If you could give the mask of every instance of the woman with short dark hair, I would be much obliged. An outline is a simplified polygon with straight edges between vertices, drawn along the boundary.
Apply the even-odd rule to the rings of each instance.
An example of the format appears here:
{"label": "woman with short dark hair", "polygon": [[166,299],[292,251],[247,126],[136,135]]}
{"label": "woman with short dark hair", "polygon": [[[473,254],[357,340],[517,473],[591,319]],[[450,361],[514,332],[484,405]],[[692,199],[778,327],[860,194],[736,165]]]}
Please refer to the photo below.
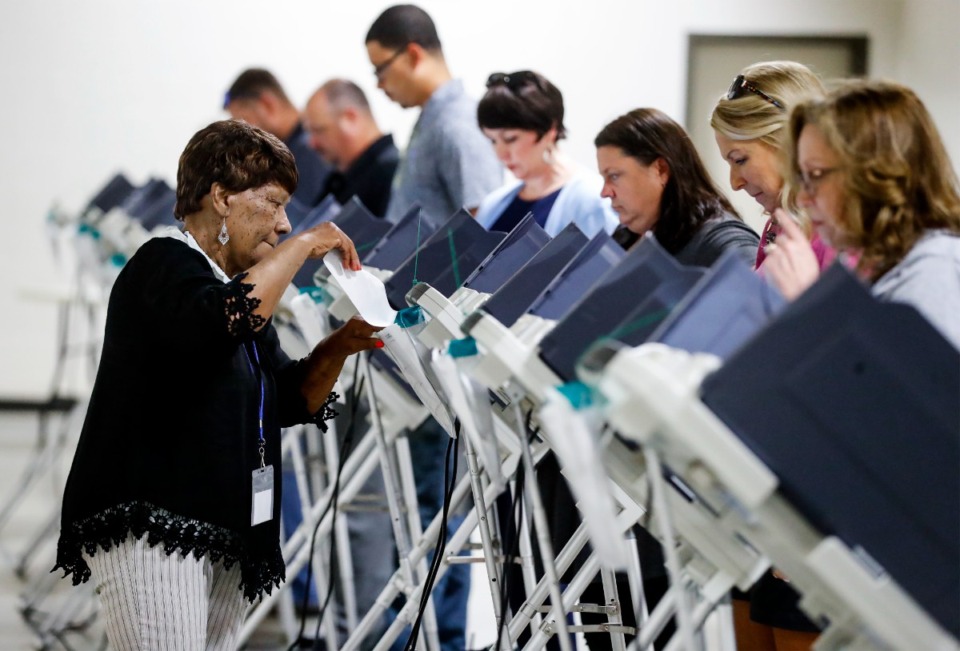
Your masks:
{"label": "woman with short dark hair", "polygon": [[746,225],[709,177],[692,143],[683,128],[663,112],[652,108],[639,108],[619,117],[605,126],[596,137],[598,167],[604,179],[602,197],[609,197],[622,225],[614,237],[627,249],[650,231],[663,247],[685,265],[710,266],[727,249],[736,250],[743,259],[752,263],[759,240],[755,232]]}
{"label": "woman with short dark hair", "polygon": [[291,152],[277,138],[243,122],[228,120],[213,123],[193,136],[179,160],[176,214],[186,225],[183,233],[146,242],[121,271],[111,292],[101,361],[64,496],[57,564],[78,583],[95,579],[111,646],[118,650],[146,648],[234,648],[247,601],[254,601],[285,579],[279,544],[280,427],[331,418],[332,389],[347,355],[376,346],[375,329],[357,318],[330,335],[304,359],[292,362],[282,351],[270,319],[285,289],[304,261],[338,248],[345,267],[359,269],[358,254],[349,238],[329,222],[279,243],[291,229],[284,210],[299,179]]}
{"label": "woman with short dark hair", "polygon": [[519,71],[511,73],[493,73],[488,80],[486,93],[479,103],[477,110],[479,126],[492,143],[498,158],[517,180],[490,194],[482,201],[477,214],[478,221],[487,229],[508,232],[529,213],[549,235],[554,236],[572,221],[587,235],[591,237],[601,230],[612,232],[617,224],[608,202],[598,196],[600,180],[595,174],[579,168],[559,151],[557,144],[565,135],[563,94],[547,79],[534,71]]}

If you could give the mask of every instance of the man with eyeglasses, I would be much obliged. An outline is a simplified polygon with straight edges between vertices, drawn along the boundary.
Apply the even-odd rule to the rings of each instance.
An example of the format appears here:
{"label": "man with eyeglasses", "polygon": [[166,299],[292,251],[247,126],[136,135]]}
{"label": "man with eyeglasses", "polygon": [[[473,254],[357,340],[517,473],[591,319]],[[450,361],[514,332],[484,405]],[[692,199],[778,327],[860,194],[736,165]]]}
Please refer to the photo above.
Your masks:
{"label": "man with eyeglasses", "polygon": [[477,101],[466,95],[461,81],[454,79],[446,63],[435,25],[427,13],[414,5],[398,5],[386,9],[374,22],[366,35],[366,48],[379,86],[391,100],[405,108],[420,107],[421,111],[395,178],[387,219],[395,222],[416,203],[423,207],[423,217],[435,224],[440,224],[462,207],[474,212],[486,195],[500,186],[503,180],[501,167],[477,125],[476,116]]}
{"label": "man with eyeglasses", "polygon": [[[393,101],[406,108],[420,107],[421,111],[395,176],[386,219],[395,222],[415,204],[422,208],[422,218],[437,226],[463,207],[474,213],[483,198],[502,184],[502,167],[477,124],[477,101],[467,96],[461,82],[453,78],[446,64],[435,25],[427,13],[414,5],[397,5],[387,9],[373,22],[364,41],[379,86]],[[421,522],[426,526],[442,506],[444,490],[443,481],[447,435],[432,418],[409,435]],[[461,651],[466,648],[466,609],[469,592],[469,564],[451,564],[434,589],[433,594],[442,651]],[[447,529],[451,535],[464,516],[451,513]],[[400,636],[401,649],[406,636]]]}

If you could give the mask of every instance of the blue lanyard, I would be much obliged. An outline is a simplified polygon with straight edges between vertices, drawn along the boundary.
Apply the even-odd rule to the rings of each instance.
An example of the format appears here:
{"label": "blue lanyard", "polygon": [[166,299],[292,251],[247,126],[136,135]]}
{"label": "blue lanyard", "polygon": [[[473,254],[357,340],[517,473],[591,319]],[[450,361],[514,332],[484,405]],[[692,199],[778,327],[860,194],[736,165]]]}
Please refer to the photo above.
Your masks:
{"label": "blue lanyard", "polygon": [[245,343],[243,347],[246,357],[252,373],[258,379],[259,389],[259,408],[258,415],[259,429],[258,450],[261,460],[261,468],[265,468],[265,443],[263,419],[264,409],[264,399],[265,393],[263,375],[263,370],[260,364],[256,343],[253,340],[251,343],[253,350],[257,368],[255,369]]}

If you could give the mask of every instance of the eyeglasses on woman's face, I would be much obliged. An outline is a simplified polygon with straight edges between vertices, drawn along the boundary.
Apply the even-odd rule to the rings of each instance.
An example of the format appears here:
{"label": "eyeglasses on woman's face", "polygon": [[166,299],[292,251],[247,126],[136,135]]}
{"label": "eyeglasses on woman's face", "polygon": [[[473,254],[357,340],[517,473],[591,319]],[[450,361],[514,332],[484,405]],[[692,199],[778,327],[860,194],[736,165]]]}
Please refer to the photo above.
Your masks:
{"label": "eyeglasses on woman's face", "polygon": [[800,185],[808,195],[815,196],[822,181],[832,173],[839,171],[840,167],[824,167],[822,168],[815,168],[800,171],[798,180]]}

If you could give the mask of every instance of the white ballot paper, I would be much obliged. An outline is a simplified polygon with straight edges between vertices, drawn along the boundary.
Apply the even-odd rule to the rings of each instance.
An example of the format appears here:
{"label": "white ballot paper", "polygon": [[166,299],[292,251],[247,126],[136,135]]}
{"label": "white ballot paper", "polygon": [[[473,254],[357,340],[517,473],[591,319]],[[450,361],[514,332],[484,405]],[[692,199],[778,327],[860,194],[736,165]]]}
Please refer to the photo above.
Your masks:
{"label": "white ballot paper", "polygon": [[459,417],[466,435],[477,454],[492,483],[501,491],[507,482],[501,471],[500,459],[494,432],[493,415],[486,389],[460,372],[454,359],[441,351],[434,350],[432,362],[438,379],[448,399],[453,412]]}
{"label": "white ballot paper", "polygon": [[377,334],[384,343],[384,351],[390,355],[419,399],[443,428],[451,437],[455,436],[453,421],[446,406],[446,399],[440,395],[428,376],[426,365],[428,357],[428,350],[416,340],[412,333],[394,324],[386,327]]}
{"label": "white ballot paper", "polygon": [[540,410],[538,416],[542,426],[549,438],[550,445],[557,456],[564,476],[577,500],[591,542],[602,566],[612,569],[624,569],[627,564],[627,549],[623,533],[618,528],[616,522],[617,511],[609,487],[609,479],[604,471],[600,458],[596,440],[587,422],[585,410],[577,411],[564,396],[554,389],[548,389],[545,405]]}
{"label": "white ballot paper", "polygon": [[379,327],[385,327],[394,323],[397,312],[391,308],[387,299],[385,288],[382,281],[369,272],[363,269],[359,271],[344,269],[339,251],[332,250],[324,256],[323,260],[326,267],[353,304],[362,318],[371,325]]}

